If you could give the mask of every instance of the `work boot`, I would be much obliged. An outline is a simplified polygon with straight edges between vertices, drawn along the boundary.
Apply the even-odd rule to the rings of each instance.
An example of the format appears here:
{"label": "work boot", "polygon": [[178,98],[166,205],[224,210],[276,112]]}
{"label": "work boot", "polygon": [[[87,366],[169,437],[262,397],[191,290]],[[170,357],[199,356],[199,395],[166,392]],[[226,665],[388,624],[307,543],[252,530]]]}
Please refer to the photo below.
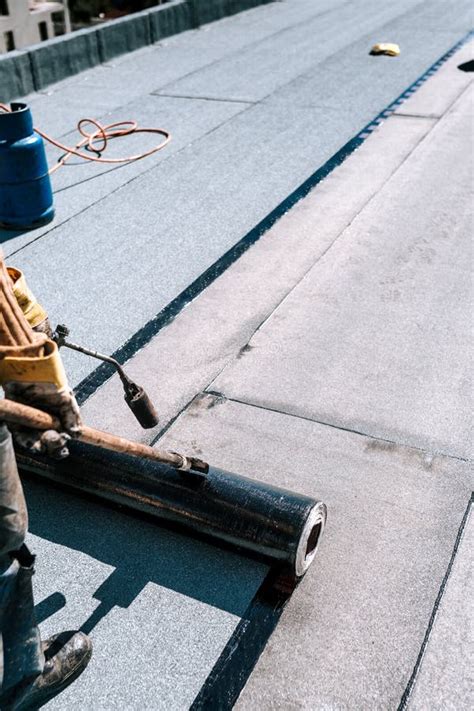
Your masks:
{"label": "work boot", "polygon": [[48,701],[62,691],[79,676],[86,667],[92,655],[92,645],[88,636],[81,632],[67,631],[54,636],[42,643],[42,647],[45,658],[45,664],[42,673],[29,684],[18,689],[0,704],[2,711],[24,711],[28,709],[38,709]]}

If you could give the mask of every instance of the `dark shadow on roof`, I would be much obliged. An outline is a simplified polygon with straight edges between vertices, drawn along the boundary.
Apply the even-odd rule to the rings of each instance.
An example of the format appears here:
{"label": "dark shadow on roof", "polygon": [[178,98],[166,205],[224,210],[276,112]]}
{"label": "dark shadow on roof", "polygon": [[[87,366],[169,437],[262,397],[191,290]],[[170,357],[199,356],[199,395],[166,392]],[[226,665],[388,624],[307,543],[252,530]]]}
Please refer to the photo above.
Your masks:
{"label": "dark shadow on roof", "polygon": [[[153,523],[58,489],[54,485],[35,481],[29,477],[22,477],[29,513],[29,531],[35,535],[60,545],[82,552],[115,568],[92,596],[101,602],[89,620],[84,622],[84,629],[89,632],[113,606],[128,607],[149,582],[162,586],[240,617],[244,615],[250,601],[268,569],[264,564],[166,529]],[[57,599],[64,594],[59,590],[56,594]],[[41,566],[41,560],[37,559],[37,567]]]}

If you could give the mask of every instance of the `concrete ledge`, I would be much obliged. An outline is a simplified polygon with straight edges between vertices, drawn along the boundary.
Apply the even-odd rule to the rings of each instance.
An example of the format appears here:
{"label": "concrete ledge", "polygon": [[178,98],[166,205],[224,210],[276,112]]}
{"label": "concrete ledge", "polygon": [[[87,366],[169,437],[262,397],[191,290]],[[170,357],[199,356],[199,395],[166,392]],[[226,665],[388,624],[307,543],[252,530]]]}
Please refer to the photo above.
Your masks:
{"label": "concrete ledge", "polygon": [[275,0],[215,0],[211,2],[208,0],[188,0],[190,7],[191,5],[194,21],[196,27],[222,18],[243,11],[250,9],[258,5],[266,4]]}
{"label": "concrete ledge", "polygon": [[195,28],[202,25],[224,17],[226,13],[225,10],[228,3],[227,0],[215,0],[212,3],[205,0],[188,0],[192,13]]}
{"label": "concrete ledge", "polygon": [[174,0],[148,12],[149,17],[152,43],[156,42],[167,37],[177,34],[195,27],[194,21],[194,17],[191,6],[187,0]]}
{"label": "concrete ledge", "polygon": [[35,89],[28,52],[18,51],[14,51],[0,57],[0,102],[5,102],[15,97],[22,96],[31,93]]}
{"label": "concrete ledge", "polygon": [[151,44],[162,39],[216,20],[276,0],[174,0],[161,6],[93,27],[82,30],[32,46],[26,50],[0,55],[0,101],[4,102],[40,89],[121,55]]}
{"label": "concrete ledge", "polygon": [[226,0],[226,14],[227,16],[239,13],[253,8],[259,5],[268,4],[271,2],[275,2],[275,0]]}
{"label": "concrete ledge", "polygon": [[148,45],[152,43],[151,34],[151,25],[149,17],[149,11],[144,11],[106,23],[96,28],[100,59],[102,62],[106,62],[117,56],[130,52]]}
{"label": "concrete ledge", "polygon": [[74,32],[64,37],[60,37],[32,46],[28,52],[31,62],[35,89],[42,89],[51,84],[90,68],[100,63],[100,59],[96,28],[92,32],[88,29]]}

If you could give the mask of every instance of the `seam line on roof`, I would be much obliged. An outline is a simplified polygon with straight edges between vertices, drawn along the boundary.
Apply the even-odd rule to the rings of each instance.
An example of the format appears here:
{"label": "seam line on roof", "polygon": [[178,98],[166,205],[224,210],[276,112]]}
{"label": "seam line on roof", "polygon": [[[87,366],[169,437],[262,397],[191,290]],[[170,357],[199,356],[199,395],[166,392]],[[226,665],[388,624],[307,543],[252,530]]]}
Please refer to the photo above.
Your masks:
{"label": "seam line on roof", "polygon": [[[386,119],[453,55],[460,47],[474,35],[472,30],[466,34],[382,111],[357,134],[352,138],[269,213],[251,230],[176,297],[165,306],[157,315],[138,330],[111,355],[123,365],[152,339],[160,330],[174,319],[179,312],[232,264],[253,244],[284,214],[303,198],[360,146],[382,121]],[[74,389],[78,401],[81,405],[102,385],[115,373],[111,365],[103,363],[86,376]],[[250,107],[245,107],[242,111],[247,111]]]}
{"label": "seam line on roof", "polygon": [[456,556],[461,542],[474,500],[474,493],[472,493],[457,533],[451,557],[449,561],[447,569],[439,589],[422,643],[413,671],[403,694],[399,705],[397,711],[405,711],[419,673],[426,650],[429,642],[432,629],[436,620],[439,608],[443,598],[446,587],[449,581]]}
{"label": "seam line on roof", "polygon": [[[347,46],[336,50],[323,58],[325,62],[335,57],[345,51],[350,47],[360,41],[366,36],[368,37],[391,22],[398,20],[411,13],[417,8],[426,4],[426,0],[422,0],[412,8],[403,11],[389,20],[382,21],[382,25],[378,25],[368,32],[361,31],[361,34]],[[319,61],[279,86],[254,103],[266,102],[271,96],[295,81],[304,77],[310,72],[318,69]],[[227,60],[235,55],[238,56],[241,50],[236,50],[225,57],[214,61],[207,65],[201,68],[184,75],[177,80],[173,80],[161,88],[163,90],[176,84],[200,71],[205,70],[214,65]],[[307,21],[291,26],[265,38],[245,46],[245,49],[262,43],[278,35],[302,24],[306,24]],[[341,5],[324,12],[319,15],[312,16],[309,21],[322,16],[349,5],[349,3],[342,3]]]}
{"label": "seam line on roof", "polygon": [[154,96],[158,98],[162,97],[171,98],[185,99],[190,100],[202,100],[214,102],[231,103],[254,105],[261,102],[256,101],[252,101],[247,99],[242,99],[222,98],[205,96],[197,95],[196,96],[176,94],[171,94],[161,93],[161,90],[157,90],[156,92],[151,92],[150,96]]}
{"label": "seam line on roof", "polygon": [[[178,79],[173,80],[159,89],[153,90],[144,96],[151,96],[186,99],[193,100],[203,100],[227,103],[232,103],[245,104],[250,106],[262,103],[267,104],[270,97],[281,89],[307,74],[312,69],[317,68],[318,64],[312,65],[312,67],[297,75],[287,82],[279,86],[274,90],[260,99],[253,101],[248,99],[240,100],[239,99],[184,95],[168,93],[163,93],[167,86],[172,86],[182,80],[189,76],[204,70],[229,58],[240,53],[242,48],[231,53],[182,76]],[[306,20],[284,28],[275,33],[244,46],[244,49],[257,45],[282,33],[286,32],[307,22],[308,18]],[[349,2],[343,2],[337,6],[311,16],[309,20],[321,17],[343,7],[348,6]],[[308,108],[313,109],[321,108],[331,111],[337,111],[336,108],[319,104],[307,106],[302,105],[302,108]],[[422,1],[409,10],[403,12],[394,19],[398,19],[411,12],[416,8],[424,4],[425,0]],[[39,237],[45,236],[70,220],[65,221],[42,233]],[[54,194],[64,191],[79,184],[87,181],[82,181],[79,183],[75,183],[55,191]],[[341,50],[337,50],[323,59],[326,61],[339,54]],[[123,185],[127,185],[133,180],[148,172],[157,165],[139,174]],[[60,135],[62,138],[76,133],[74,129]],[[151,45],[146,47],[141,48],[136,51],[150,50],[153,46]],[[118,166],[107,171],[103,171],[102,175],[117,169],[123,166]],[[24,245],[17,251],[19,251],[36,241],[36,239]],[[115,190],[101,198],[99,202],[115,192]],[[114,113],[128,104],[114,108]],[[107,111],[98,118],[109,115],[110,111]],[[47,88],[38,92],[48,94]],[[86,208],[86,210],[98,203],[93,203]],[[89,178],[92,179],[98,176],[97,174]],[[203,134],[202,138],[206,136],[207,134]],[[75,214],[80,215],[82,211]],[[174,155],[179,154],[178,150]],[[13,255],[18,252],[12,252]],[[99,66],[107,66],[102,64]]]}
{"label": "seam line on roof", "polygon": [[[231,21],[236,20],[243,14],[264,8],[267,5],[259,5],[232,15],[227,15],[202,25],[190,28],[188,30],[162,38],[152,44],[144,46],[113,58],[96,66],[101,67],[105,67],[111,69],[115,68],[124,62],[127,55],[141,53],[147,51],[158,51],[163,46],[169,46],[169,40],[181,41],[181,35],[188,33],[200,32],[204,28],[211,28],[219,30],[220,23],[224,21]],[[306,23],[312,20],[333,12],[351,3],[347,1],[310,16],[304,20],[282,28],[278,30],[242,46],[221,58],[213,60],[196,69],[184,74],[180,78],[184,78],[209,67],[221,61],[225,58],[230,57],[256,45],[260,43]],[[178,80],[174,79],[163,85],[163,89]],[[284,0],[272,0],[273,4]],[[422,0],[421,4],[427,0]]]}
{"label": "seam line on roof", "polygon": [[[160,39],[153,43],[116,57],[106,62],[101,62],[97,65],[86,69],[81,72],[64,78],[53,84],[43,87],[38,87],[32,64],[31,53],[28,54],[33,79],[34,93],[44,97],[56,92],[55,87],[59,84],[66,83],[68,87],[75,82],[75,78],[92,70],[102,68],[113,69],[120,65],[128,55],[140,53],[147,51],[157,51],[171,39],[178,39],[183,32]],[[243,46],[218,59],[212,61],[184,75],[165,84],[159,89],[154,90],[144,96],[154,95],[177,81],[209,67],[244,50],[317,18],[335,11],[349,4],[347,1],[311,16],[302,21],[286,27]],[[236,20],[240,13],[235,15],[229,15],[205,24],[204,27],[217,24],[223,20]],[[71,130],[59,135],[59,139],[75,132]],[[251,8],[247,12],[260,9],[267,6],[261,5]],[[190,28],[187,32],[199,32],[201,27]],[[123,109],[126,104],[114,107],[113,112]],[[102,118],[111,112],[107,111],[96,118]],[[188,98],[179,96],[176,98]],[[200,97],[188,97],[192,98],[202,98]],[[237,102],[241,103],[251,103],[249,102]],[[282,0],[273,0],[277,2]]]}
{"label": "seam line on roof", "polygon": [[[142,327],[111,355],[122,364],[126,362],[142,348],[165,326],[173,320],[186,305],[200,294],[208,285],[214,281],[272,226],[282,215],[290,209],[324,178],[364,141],[356,136],[346,144],[328,161],[272,211],[223,255],[209,267],[183,291],[171,301],[152,319]],[[75,391],[79,404],[83,404],[94,392],[114,374],[114,369],[104,363],[99,366],[76,386]]]}
{"label": "seam line on roof", "polygon": [[[119,190],[152,171],[160,169],[162,165],[177,156],[179,156],[182,151],[199,142],[238,116],[253,105],[249,102],[239,101],[229,101],[215,100],[224,103],[240,104],[243,108],[242,111],[236,113],[214,126],[206,132],[200,135],[168,155],[164,154],[161,158],[159,162],[154,164],[133,176],[125,183],[122,183],[110,192],[104,195],[96,201],[55,226],[39,235],[30,242],[24,244],[14,252],[7,255],[9,257],[19,252],[28,247],[36,241],[58,229],[69,221],[92,207],[105,200]],[[55,190],[53,195],[57,195],[68,190],[96,179],[98,176],[98,172],[88,177]],[[117,165],[101,171],[100,176],[106,175],[121,169],[124,165]],[[170,95],[162,98],[181,98],[185,99],[188,97],[177,97]],[[161,96],[149,94],[155,98],[161,98]],[[201,97],[190,97],[201,101]],[[207,99],[210,101],[216,101],[213,99]]]}
{"label": "seam line on roof", "polygon": [[445,458],[466,463],[472,462],[471,459],[451,454],[440,450],[434,451],[402,441],[376,435],[347,426],[340,425],[336,423],[282,410],[278,408],[251,402],[247,400],[227,396],[222,392],[210,390],[206,390],[203,394],[208,395],[218,398],[222,401],[232,402],[240,405],[305,421],[367,438],[373,440],[387,443],[418,451],[430,457],[441,456]]}
{"label": "seam line on roof", "polygon": [[[416,119],[420,119],[438,121],[444,115],[426,114],[415,114],[400,112],[396,111],[393,115],[394,117],[405,118]],[[460,94],[455,98],[459,98]]]}
{"label": "seam line on roof", "polygon": [[[347,51],[353,46],[360,42],[365,37],[369,38],[375,33],[384,28],[387,24],[403,18],[417,8],[425,4],[425,0],[424,0],[413,7],[404,11],[390,19],[383,22],[367,32],[362,31],[360,35],[349,44],[342,48],[336,49],[333,53],[328,55],[324,58],[324,62],[330,60]],[[318,63],[305,70],[288,81],[279,86],[260,99],[260,101],[267,101],[270,97],[299,79],[303,79],[305,77],[311,72],[318,68]],[[333,76],[340,78],[339,71],[330,68],[325,70],[335,75]]]}
{"label": "seam line on roof", "polygon": [[223,58],[216,59],[201,67],[193,70],[184,75],[177,80],[173,80],[163,85],[162,90],[166,88],[203,70],[207,69],[224,60],[241,54],[243,50],[247,50],[269,39],[277,37],[282,34],[314,20],[335,12],[350,4],[349,2],[341,2],[340,4],[331,7],[319,13],[316,13],[308,18],[289,26],[286,26],[276,32],[270,34],[265,37],[258,39],[231,52]]}
{"label": "seam line on roof", "polygon": [[206,391],[202,392],[195,393],[185,404],[181,406],[169,420],[160,428],[159,432],[156,433],[148,444],[152,447],[158,444],[159,442],[171,428],[175,423],[186,411],[194,402],[200,395],[208,393]]}
{"label": "seam line on roof", "polygon": [[150,446],[156,445],[159,441],[200,394],[208,393],[218,396],[221,394],[209,389],[226,369],[232,366],[239,354],[247,347],[254,336],[266,323],[313,269],[325,256],[350,227],[354,221],[366,208],[411,156],[432,131],[438,120],[432,120],[432,125],[394,169],[378,189],[371,195],[367,199],[357,212],[338,233],[333,240],[303,273],[300,277],[272,307],[257,325],[246,342],[239,350],[237,354],[232,354],[221,368],[215,374],[201,393],[195,393],[168,421],[152,438]]}
{"label": "seam line on roof", "polygon": [[[4,250],[7,258],[9,259],[43,238],[46,237],[73,219],[109,198],[109,197],[127,186],[134,181],[142,177],[153,170],[159,170],[162,165],[190,147],[195,141],[190,142],[192,143],[187,143],[175,152],[164,158],[158,163],[151,166],[142,172],[132,177],[126,182],[119,185],[115,189],[91,203],[84,208],[40,235],[37,236],[14,251],[7,254],[5,248]],[[209,130],[197,138],[196,141],[200,141],[231,121],[237,116],[250,109],[252,105],[243,104],[242,110],[234,114]],[[116,170],[123,166],[118,166],[102,172],[102,175]],[[76,184],[63,188],[54,192],[54,194],[62,192],[78,184]],[[90,178],[80,182],[82,183],[93,179],[97,176],[91,176]]]}
{"label": "seam line on roof", "polygon": [[[344,236],[351,227],[354,222],[381,192],[429,135],[440,120],[431,120],[431,126],[424,135],[417,142],[405,156],[394,168],[390,174],[373,194],[369,196],[359,209],[342,228],[340,231],[294,284],[288,290],[281,298],[271,311],[264,317],[252,333],[244,347],[248,346],[255,334],[261,330],[276,312],[301,284],[316,266]],[[217,380],[226,369],[231,366],[236,357],[229,360],[214,377],[207,387]]]}
{"label": "seam line on roof", "polygon": [[[160,88],[152,91],[144,96],[158,95],[167,88],[194,74],[207,69],[235,55],[239,55],[243,49],[247,49],[299,26],[307,22],[333,12],[350,4],[342,1],[341,5],[329,9],[318,14],[312,16],[303,21],[282,29],[265,37],[250,43],[218,59],[212,61],[165,84]],[[317,63],[308,69],[278,87],[267,95],[256,101],[244,100],[243,102],[233,99],[228,99],[230,101],[237,101],[237,103],[250,103],[257,104],[263,102],[267,103],[268,98],[281,89],[291,83],[295,80],[304,76],[310,71],[318,67]],[[415,9],[425,4],[427,0],[422,0],[418,4],[396,16],[392,19],[398,19],[411,12]],[[199,99],[201,98],[206,99],[207,97],[176,95],[164,93],[163,96],[182,98]],[[142,52],[148,50],[152,51],[155,45],[150,45],[136,50],[136,52]],[[341,52],[340,49],[324,57],[324,61],[332,58]],[[47,86],[46,88],[37,91],[37,93],[48,95],[50,92]],[[317,105],[311,108],[323,107],[332,110],[338,110],[333,107],[327,107],[323,105]],[[127,104],[113,108],[114,113],[115,112],[127,106]],[[209,100],[223,101],[227,101],[227,99],[221,98],[212,98]],[[63,134],[59,137],[64,137],[75,132],[73,130]],[[113,68],[113,66],[105,64],[101,64],[97,66],[104,66],[108,68]],[[110,111],[106,111],[105,113],[97,118],[109,115]],[[232,19],[232,15],[220,19]],[[197,31],[201,28],[196,28],[190,31]],[[68,81],[73,77],[69,77],[63,81]],[[155,44],[158,49],[160,42]],[[361,35],[357,41],[358,41],[365,35]],[[118,59],[127,55],[120,55]],[[97,67],[91,67],[88,71]],[[278,2],[283,0],[274,0]]]}
{"label": "seam line on roof", "polygon": [[[165,85],[160,89],[155,90],[145,95],[146,96],[166,96],[170,98],[181,98],[198,99],[234,103],[232,102],[244,104],[251,106],[257,105],[261,103],[268,103],[269,96],[270,97],[281,89],[290,84],[295,80],[306,75],[310,69],[306,70],[289,81],[281,85],[276,89],[255,102],[251,102],[250,100],[243,100],[243,101],[232,99],[216,98],[192,96],[187,97],[185,96],[169,94],[159,94],[158,92],[162,91],[168,86],[170,86],[195,73],[206,69],[211,66],[237,54],[240,50],[236,50],[225,57],[214,61],[200,68],[182,76],[178,80],[174,80]],[[158,166],[154,165],[149,169],[145,170],[134,177],[111,192],[101,198],[96,202],[92,203],[85,208],[66,220],[54,226],[51,230],[47,230],[30,242],[28,242],[23,245],[17,250],[5,256],[9,257],[16,254],[39,239],[49,234],[61,226],[67,223],[73,217],[77,216],[99,203],[110,195],[114,194],[116,190],[129,184],[134,180],[147,173]],[[264,38],[244,46],[245,49],[251,47],[289,30],[307,22],[306,20],[289,27],[286,27],[279,31]],[[336,9],[350,5],[346,2],[344,2],[334,8],[334,7],[308,18],[311,20],[332,12]],[[398,19],[411,12],[415,9],[425,4],[426,0],[422,0],[420,3],[396,16],[394,19]],[[60,189],[55,191],[54,194],[61,192],[82,183],[95,178],[98,175],[96,174],[90,178]],[[313,106],[302,106],[302,108],[321,108],[332,111],[337,111],[337,109],[317,104]],[[332,54],[328,55],[325,60],[329,59],[339,54],[341,50],[337,50]],[[61,135],[60,137],[64,137],[75,133],[74,129]],[[153,45],[141,48],[136,51],[142,51],[147,49],[151,49]],[[118,166],[116,167],[102,173],[105,174],[123,166]],[[126,103],[125,105],[114,108],[114,112],[115,112],[127,105]],[[98,118],[109,115],[111,111],[107,111]],[[36,93],[48,94],[48,90],[43,90]],[[180,151],[175,152],[169,158],[173,156],[178,155]],[[313,69],[318,66],[317,64],[310,67]],[[206,133],[198,139],[203,138],[208,134]],[[164,158],[158,165],[168,159]],[[227,121],[226,121],[219,125],[224,125]],[[98,66],[106,66],[102,64]],[[200,28],[196,28],[196,31]]]}

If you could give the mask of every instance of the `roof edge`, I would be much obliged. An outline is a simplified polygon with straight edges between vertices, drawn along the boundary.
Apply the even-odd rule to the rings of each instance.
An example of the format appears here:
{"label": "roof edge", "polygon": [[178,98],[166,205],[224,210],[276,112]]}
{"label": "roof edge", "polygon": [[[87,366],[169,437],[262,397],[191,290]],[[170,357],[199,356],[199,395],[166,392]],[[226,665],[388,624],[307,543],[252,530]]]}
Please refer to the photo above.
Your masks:
{"label": "roof edge", "polygon": [[116,57],[152,44],[187,30],[196,29],[205,24],[276,0],[171,0],[162,5],[93,27],[81,30],[34,45],[26,49],[10,52],[0,56],[0,102],[5,102],[45,88],[50,85],[93,67],[109,61]]}

